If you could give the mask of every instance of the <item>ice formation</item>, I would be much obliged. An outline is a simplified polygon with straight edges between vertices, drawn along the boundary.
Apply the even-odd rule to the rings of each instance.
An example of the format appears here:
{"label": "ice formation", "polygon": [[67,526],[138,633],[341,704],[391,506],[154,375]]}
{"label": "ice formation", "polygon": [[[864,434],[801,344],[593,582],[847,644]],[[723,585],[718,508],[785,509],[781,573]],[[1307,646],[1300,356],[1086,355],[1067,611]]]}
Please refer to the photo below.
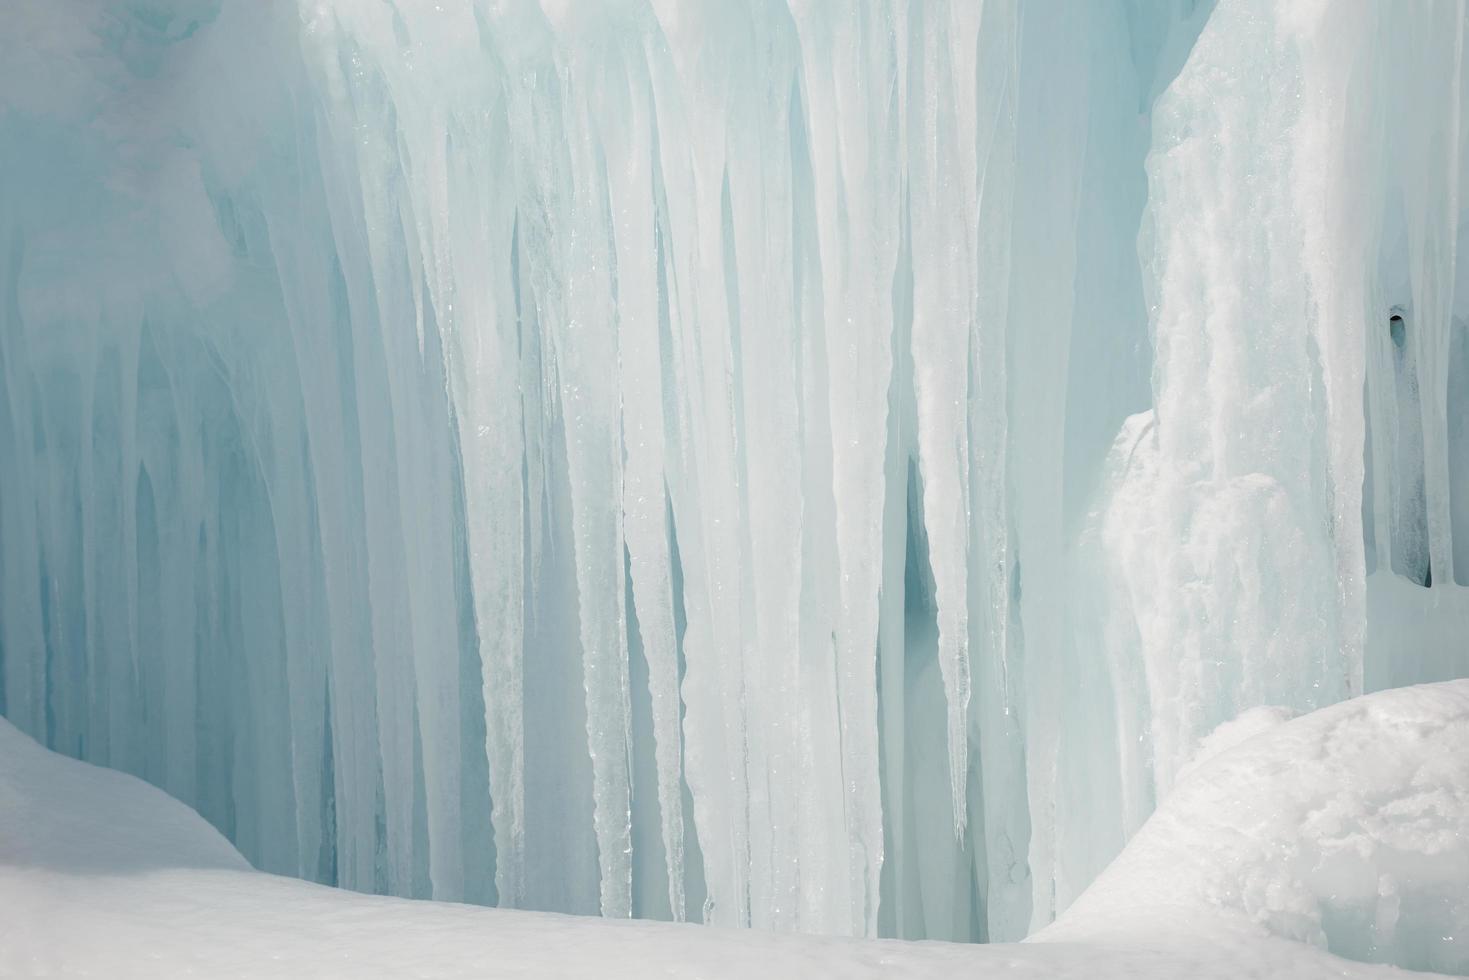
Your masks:
{"label": "ice formation", "polygon": [[1367,690],[1469,675],[1469,365],[1460,250],[1465,14],[1461,0],[1395,5],[1305,0],[860,0],[283,0],[20,0],[0,22],[0,711],[56,750],[140,775],[197,808],[258,867],[362,890],[552,910],[909,938],[1017,939],[1053,920],[1119,852],[1216,726],[1260,704],[1307,711]]}

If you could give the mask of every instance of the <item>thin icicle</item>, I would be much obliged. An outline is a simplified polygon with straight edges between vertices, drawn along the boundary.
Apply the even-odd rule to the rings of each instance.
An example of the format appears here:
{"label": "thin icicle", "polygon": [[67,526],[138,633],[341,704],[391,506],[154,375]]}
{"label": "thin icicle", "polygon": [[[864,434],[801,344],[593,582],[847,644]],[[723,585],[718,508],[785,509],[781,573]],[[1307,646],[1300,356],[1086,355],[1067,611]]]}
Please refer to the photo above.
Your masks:
{"label": "thin icicle", "polygon": [[819,4],[794,3],[792,9],[804,50],[803,83],[816,192],[815,215],[820,253],[828,353],[840,603],[836,639],[851,904],[850,930],[863,934],[875,928],[883,844],[878,766],[876,683],[877,609],[881,570],[886,415],[891,366],[891,290],[898,246],[899,170],[887,150],[900,134],[892,94],[897,81],[897,18],[890,4],[874,2],[833,20]]}
{"label": "thin icicle", "polygon": [[967,812],[966,790],[970,675],[968,587],[970,539],[970,430],[969,423],[971,336],[975,331],[977,199],[976,134],[977,112],[973,62],[981,5],[936,3],[922,8],[910,73],[908,180],[914,286],[912,350],[924,516],[937,595],[938,655],[947,703],[947,747],[955,838],[963,835]]}
{"label": "thin icicle", "polygon": [[685,919],[684,876],[684,825],[679,688],[664,466],[663,356],[660,348],[658,279],[652,158],[651,93],[640,62],[625,62],[626,78],[611,77],[599,95],[596,117],[612,123],[600,127],[605,149],[615,249],[619,334],[618,369],[622,410],[625,462],[622,496],[624,535],[630,559],[633,598],[649,675],[648,684],[652,701],[660,821],[668,878],[668,895],[674,921]]}
{"label": "thin icicle", "polygon": [[[544,264],[542,301],[551,312],[551,351],[559,380],[560,409],[566,428],[588,744],[593,774],[593,821],[599,853],[601,914],[621,918],[631,914],[630,708],[624,599],[626,592],[621,505],[622,469],[618,379],[608,367],[617,364],[607,177],[588,102],[599,83],[599,53],[592,44],[580,49],[573,41],[560,70],[561,121],[569,140],[566,170],[552,167],[545,172],[551,252],[530,257]],[[570,30],[582,27],[565,21],[552,27]]]}

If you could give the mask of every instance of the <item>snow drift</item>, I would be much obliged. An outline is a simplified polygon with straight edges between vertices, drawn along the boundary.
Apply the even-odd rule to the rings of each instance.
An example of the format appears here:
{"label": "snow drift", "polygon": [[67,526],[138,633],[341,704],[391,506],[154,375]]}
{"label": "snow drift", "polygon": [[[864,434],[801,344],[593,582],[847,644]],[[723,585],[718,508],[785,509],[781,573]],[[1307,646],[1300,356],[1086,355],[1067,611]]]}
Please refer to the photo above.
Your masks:
{"label": "snow drift", "polygon": [[1469,975],[1469,890],[1469,752],[1469,681],[1383,691],[1317,711],[1291,722],[1258,709],[1213,735],[1237,743],[1205,745],[1216,752],[1192,766],[1119,857],[1056,923],[1041,934],[1045,939],[1145,939],[1149,936],[1183,929],[1206,912],[1260,926],[1272,934],[1322,947],[1352,959]]}
{"label": "snow drift", "polygon": [[1417,967],[1462,970],[1469,961],[1447,929],[1462,929],[1469,906],[1461,884],[1469,858],[1469,760],[1461,750],[1469,731],[1469,681],[1375,694],[1269,728],[1197,766],[1100,879],[1037,943],[986,946],[821,939],[649,923],[625,923],[363,896],[248,870],[239,854],[214,830],[177,802],[133,778],[56,757],[0,720],[0,910],[8,927],[0,951],[0,975],[143,977],[195,973],[212,976],[510,976],[895,977],[947,975],[1005,978],[1146,978],[1267,976],[1361,978],[1401,976],[1398,971],[1340,960],[1316,947]]}

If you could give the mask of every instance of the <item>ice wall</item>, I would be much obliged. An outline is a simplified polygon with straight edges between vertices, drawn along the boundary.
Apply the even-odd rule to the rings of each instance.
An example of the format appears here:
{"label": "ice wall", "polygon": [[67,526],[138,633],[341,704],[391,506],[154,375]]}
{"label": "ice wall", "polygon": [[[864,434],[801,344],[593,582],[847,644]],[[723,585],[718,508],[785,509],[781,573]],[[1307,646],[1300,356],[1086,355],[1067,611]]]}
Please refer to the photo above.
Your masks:
{"label": "ice wall", "polygon": [[308,2],[21,0],[0,38],[0,709],[51,747],[140,774],[197,807],[261,867],[367,890],[580,912],[903,937],[1013,939],[1050,920],[1111,860],[1214,725],[1262,702],[1309,709],[1363,689],[1469,674],[1460,625],[1469,618],[1469,453],[1461,394],[1469,389],[1459,254],[1463,5],[1440,1],[1393,11],[1344,3],[897,0]]}

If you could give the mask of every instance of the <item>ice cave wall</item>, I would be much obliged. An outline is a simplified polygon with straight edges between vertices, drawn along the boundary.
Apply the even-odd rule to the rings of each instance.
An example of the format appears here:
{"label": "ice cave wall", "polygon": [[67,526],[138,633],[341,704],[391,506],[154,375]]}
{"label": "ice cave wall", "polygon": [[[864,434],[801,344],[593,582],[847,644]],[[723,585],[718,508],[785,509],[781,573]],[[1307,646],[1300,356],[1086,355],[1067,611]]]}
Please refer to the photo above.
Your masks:
{"label": "ice cave wall", "polygon": [[1469,366],[1460,257],[1464,3],[925,0],[615,0],[275,0],[25,0],[5,11],[0,55],[0,709],[53,748],[142,775],[200,809],[260,867],[367,890],[569,911],[904,937],[1014,939],[1051,920],[1113,857],[1213,726],[1258,703],[1308,709],[1366,690],[1469,674]]}

